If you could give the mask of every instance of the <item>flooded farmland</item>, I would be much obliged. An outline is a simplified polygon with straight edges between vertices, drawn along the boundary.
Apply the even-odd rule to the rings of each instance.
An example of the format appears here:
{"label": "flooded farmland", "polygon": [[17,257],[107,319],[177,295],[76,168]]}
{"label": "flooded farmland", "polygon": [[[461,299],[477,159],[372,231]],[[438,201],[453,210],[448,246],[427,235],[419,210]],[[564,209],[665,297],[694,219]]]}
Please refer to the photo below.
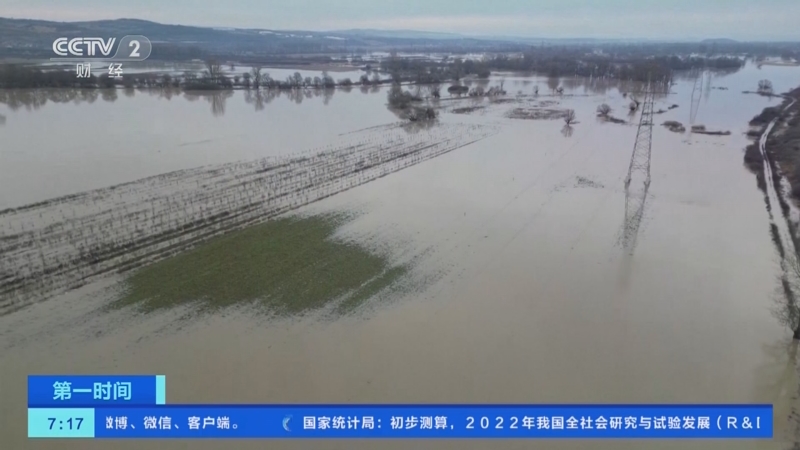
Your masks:
{"label": "flooded farmland", "polygon": [[[242,91],[202,94],[161,91],[0,91],[0,226],[5,290],[0,298],[0,386],[23,386],[28,373],[166,373],[169,402],[674,403],[774,403],[777,439],[769,442],[547,442],[541,448],[785,448],[795,432],[792,416],[799,389],[791,333],[773,317],[780,266],[762,193],[741,160],[750,118],[779,100],[741,93],[767,78],[780,93],[800,84],[798,67],[747,67],[738,73],[704,76],[700,92],[695,77],[680,78],[669,94],[656,95],[650,185],[642,209],[635,215],[635,247],[619,245],[632,223],[623,186],[639,121],[626,110],[638,87],[600,80],[540,78],[496,73],[486,86],[503,83],[508,95],[497,99],[441,98],[437,123],[429,127],[401,125],[386,105],[386,88],[272,96]],[[2,388],[0,435],[9,448],[107,449],[110,443],[33,441],[25,438],[25,389]],[[486,442],[343,442],[272,442],[274,448],[364,449],[379,448],[484,449]],[[114,448],[220,448],[221,442],[114,442]],[[670,120],[732,133],[721,136],[672,131],[660,124]],[[596,118],[595,110],[605,102],[622,124]],[[502,441],[492,448],[532,448],[530,442]],[[578,122],[566,128],[560,114],[574,109]],[[233,448],[263,448],[263,443],[235,442]],[[264,254],[280,255],[285,270]]]}

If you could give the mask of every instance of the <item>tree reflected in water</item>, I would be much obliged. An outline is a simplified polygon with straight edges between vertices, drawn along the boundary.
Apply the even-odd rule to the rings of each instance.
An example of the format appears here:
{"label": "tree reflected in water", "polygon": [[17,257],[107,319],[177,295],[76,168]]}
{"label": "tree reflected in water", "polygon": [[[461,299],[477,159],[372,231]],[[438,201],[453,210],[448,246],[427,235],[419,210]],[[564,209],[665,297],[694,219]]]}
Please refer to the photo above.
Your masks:
{"label": "tree reflected in water", "polygon": [[[211,104],[211,111],[214,116],[222,116],[225,112],[227,99],[237,94],[240,90],[197,91],[184,91],[176,86],[146,88],[128,87],[104,89],[60,88],[25,89],[0,89],[0,102],[13,111],[21,109],[34,110],[41,108],[49,102],[58,103],[91,104],[100,99],[105,102],[115,102],[121,96],[132,98],[138,94],[155,97],[169,101],[175,97],[181,97],[189,101],[203,99]],[[299,105],[306,101],[321,98],[323,105],[328,105],[337,91],[341,90],[345,94],[352,94],[355,89],[364,94],[378,94],[386,84],[375,84],[371,82],[367,85],[357,85],[334,88],[308,87],[245,89],[241,90],[245,103],[253,106],[255,111],[262,111],[278,97],[283,97],[294,103]],[[558,88],[563,88],[566,94],[576,95],[583,88],[583,94],[606,95],[609,90],[616,89],[630,97],[641,98],[647,83],[611,79],[573,76],[571,77],[552,77],[546,78],[547,87],[554,93]],[[522,95],[531,94],[534,87],[539,87],[543,79],[535,76],[529,79],[515,80],[514,84],[527,87]],[[487,86],[498,79],[468,79],[453,84],[469,84],[476,88]],[[408,87],[414,93],[424,98],[431,98],[429,85]],[[657,92],[656,97],[663,97],[669,89],[668,85],[654,83]],[[724,76],[725,72],[715,71],[714,77]],[[690,77],[690,74],[676,75],[676,78]],[[446,91],[448,84],[444,84],[441,88]],[[410,128],[419,129],[418,125]]]}
{"label": "tree reflected in water", "polygon": [[233,96],[233,90],[219,90],[217,91],[185,91],[183,97],[190,101],[195,101],[199,99],[203,99],[211,104],[211,112],[216,117],[220,117],[224,115],[226,106],[227,99]]}
{"label": "tree reflected in water", "polygon": [[8,106],[13,112],[23,108],[27,110],[37,110],[45,105],[49,102],[58,103],[72,103],[76,104],[87,103],[93,103],[99,97],[106,101],[114,101],[117,99],[116,94],[116,89],[90,89],[68,88],[55,88],[51,89],[0,89],[0,103]]}

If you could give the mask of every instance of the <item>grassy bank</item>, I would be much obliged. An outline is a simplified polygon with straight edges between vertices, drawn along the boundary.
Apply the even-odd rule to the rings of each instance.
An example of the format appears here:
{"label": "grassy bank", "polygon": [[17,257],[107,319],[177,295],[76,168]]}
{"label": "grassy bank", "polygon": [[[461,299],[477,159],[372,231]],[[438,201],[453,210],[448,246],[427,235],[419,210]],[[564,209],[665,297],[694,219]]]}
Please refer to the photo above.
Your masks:
{"label": "grassy bank", "polygon": [[791,196],[796,200],[800,200],[800,87],[788,93],[788,98],[784,101],[784,105],[796,101],[793,105],[781,113],[775,128],[767,140],[767,150],[774,161],[778,163],[781,173],[789,182],[791,186]]}
{"label": "grassy bank", "polygon": [[408,272],[408,266],[393,266],[385,257],[377,255],[353,243],[333,239],[334,232],[348,220],[344,215],[323,215],[308,217],[293,217],[277,219],[218,238],[189,251],[140,269],[126,280],[126,291],[115,307],[134,305],[147,312],[193,303],[198,309],[206,311],[247,303],[254,303],[264,308],[265,312],[281,315],[290,315],[332,306],[337,314],[354,310],[374,295],[390,287]]}
{"label": "grassy bank", "polygon": [[[774,169],[788,180],[792,188],[790,195],[797,200],[800,200],[800,87],[785,95],[785,100],[781,105],[766,108],[749,122],[753,129],[747,134],[755,141],[746,147],[744,157],[744,164],[757,175],[759,187],[762,191],[766,190],[766,182],[763,178],[763,166],[764,162],[759,148],[758,139],[773,119],[779,118],[767,141],[766,149],[772,162],[776,163]],[[787,109],[786,108],[793,100],[797,102]]]}

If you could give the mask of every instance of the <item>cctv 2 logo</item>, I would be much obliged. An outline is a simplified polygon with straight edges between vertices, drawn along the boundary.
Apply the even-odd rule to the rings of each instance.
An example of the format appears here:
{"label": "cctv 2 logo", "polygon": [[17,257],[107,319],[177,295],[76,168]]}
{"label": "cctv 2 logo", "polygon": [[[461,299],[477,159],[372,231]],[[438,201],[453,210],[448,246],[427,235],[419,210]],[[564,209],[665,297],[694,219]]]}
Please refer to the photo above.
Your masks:
{"label": "cctv 2 logo", "polygon": [[63,37],[56,39],[52,45],[52,50],[58,56],[50,60],[81,59],[99,59],[117,61],[143,61],[149,57],[152,49],[151,42],[145,36],[137,35],[129,35],[121,39],[114,55],[110,56],[117,38],[82,37],[70,38]]}

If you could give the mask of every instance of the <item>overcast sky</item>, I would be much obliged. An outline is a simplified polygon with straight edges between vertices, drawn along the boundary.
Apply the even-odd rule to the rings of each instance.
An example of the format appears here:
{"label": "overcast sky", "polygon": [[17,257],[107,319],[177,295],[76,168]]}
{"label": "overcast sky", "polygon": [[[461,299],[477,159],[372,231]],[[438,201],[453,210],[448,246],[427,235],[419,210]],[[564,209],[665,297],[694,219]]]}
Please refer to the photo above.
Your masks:
{"label": "overcast sky", "polygon": [[397,29],[452,32],[479,35],[508,35],[561,38],[568,37],[676,39],[693,39],[722,37],[759,40],[800,40],[800,0],[279,0],[1,0],[0,16],[66,21],[124,18],[136,18],[174,24],[228,27],[280,29],[328,30],[356,28]]}

